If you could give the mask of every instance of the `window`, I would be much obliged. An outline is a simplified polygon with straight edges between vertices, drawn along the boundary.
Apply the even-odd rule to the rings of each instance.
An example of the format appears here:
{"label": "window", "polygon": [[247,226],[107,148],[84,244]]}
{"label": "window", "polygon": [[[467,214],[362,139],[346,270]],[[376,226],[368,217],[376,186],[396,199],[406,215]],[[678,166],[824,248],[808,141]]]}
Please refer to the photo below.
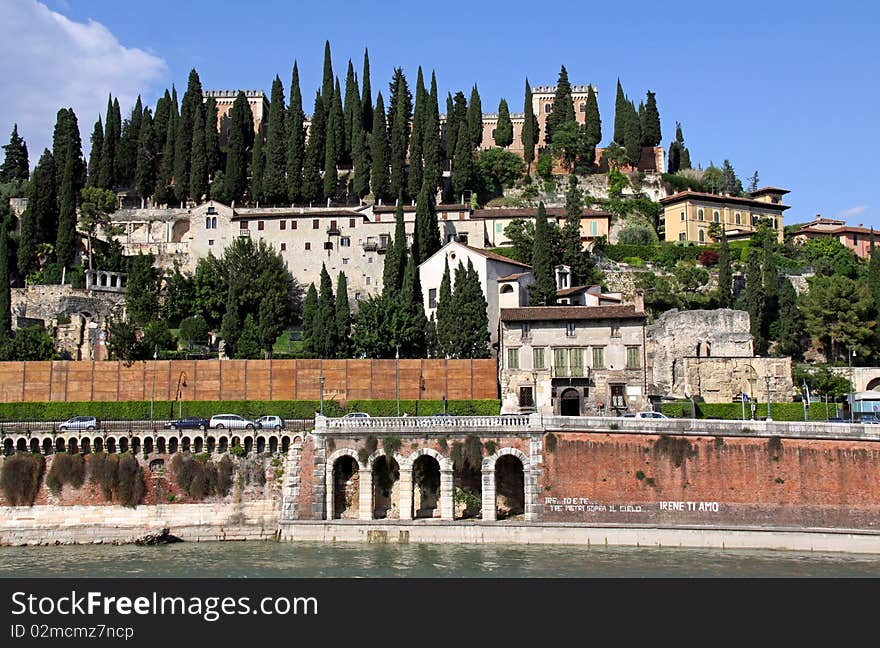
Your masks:
{"label": "window", "polygon": [[336,230],[338,229],[336,220],[331,220],[330,227],[331,230]]}
{"label": "window", "polygon": [[306,242],[305,245],[305,250],[311,250],[311,246],[310,242]]}
{"label": "window", "polygon": [[509,369],[519,369],[519,348],[507,349],[507,365]]}
{"label": "window", "polygon": [[547,103],[546,105],[545,103],[544,110],[545,114],[550,114],[550,113],[552,109],[552,105],[551,103]]}
{"label": "window", "polygon": [[283,220],[279,222],[280,230],[286,230],[287,221]]}
{"label": "window", "polygon": [[216,207],[211,206],[210,205],[207,209],[206,213],[210,215],[218,214],[215,208]]}
{"label": "window", "polygon": [[597,369],[604,369],[604,347],[592,347],[592,368]]}
{"label": "window", "polygon": [[428,308],[432,309],[437,307],[437,289],[431,288],[428,292],[429,301]]}
{"label": "window", "polygon": [[496,233],[500,234],[504,232],[504,227],[503,223],[498,222],[500,223],[496,223],[495,228]]}
{"label": "window", "polygon": [[492,129],[491,136],[492,139],[494,139],[496,135],[496,129]]}
{"label": "window", "polygon": [[211,219],[210,217],[206,217],[205,222],[205,227],[206,229],[210,229],[211,227]]}
{"label": "window", "polygon": [[713,220],[716,224],[720,222],[720,212],[716,210],[714,211],[713,212]]}
{"label": "window", "polygon": [[375,214],[375,222],[381,222],[381,214]]}
{"label": "window", "polygon": [[263,231],[264,229],[264,221],[260,220],[262,221],[258,221],[258,229],[259,231]]}
{"label": "window", "polygon": [[360,301],[361,299],[361,293],[356,291],[354,297],[356,301]]}
{"label": "window", "polygon": [[[771,216],[770,221],[770,225],[772,229],[776,229],[776,218]],[[853,242],[857,244],[857,237],[855,234],[853,237]]]}
{"label": "window", "polygon": [[280,249],[282,252],[286,251],[287,247],[285,242],[282,242],[280,245]]}
{"label": "window", "polygon": [[584,349],[580,348],[570,349],[570,359],[571,375],[577,377],[582,377],[584,374]]}
{"label": "window", "polygon": [[611,404],[612,408],[619,408],[621,409],[626,408],[626,402],[624,394],[624,385],[611,385]]}
{"label": "window", "polygon": [[371,285],[371,278],[370,276],[366,276],[365,279],[365,285]]}
{"label": "window", "polygon": [[525,338],[529,338],[531,335],[531,324],[528,322],[524,322],[521,327],[522,337]]}
{"label": "window", "polygon": [[579,106],[579,112],[584,113],[586,112],[586,104],[582,102]]}
{"label": "window", "polygon": [[248,230],[248,221],[244,220],[240,222],[240,229],[243,230]]}
{"label": "window", "polygon": [[323,249],[328,250],[332,250],[333,248],[333,243],[329,241],[325,242],[324,241]]}
{"label": "window", "polygon": [[570,337],[574,337],[576,329],[575,328],[575,323],[573,322],[567,322],[566,325],[566,336]]}
{"label": "window", "polygon": [[533,348],[533,369],[546,369],[545,360],[545,348]]}
{"label": "window", "polygon": [[217,219],[216,217],[212,217],[211,222],[211,227],[212,229],[216,229],[217,227]]}
{"label": "window", "polygon": [[593,236],[597,236],[598,234],[598,224],[596,221],[592,221],[591,223],[590,221],[590,235]]}
{"label": "window", "polygon": [[554,352],[554,375],[559,376],[568,376],[567,359],[567,350],[558,348],[553,350]]}
{"label": "window", "polygon": [[752,215],[752,225],[756,227],[760,219],[760,215],[754,214],[756,215]]}
{"label": "window", "polygon": [[686,216],[685,215],[685,211],[681,211],[680,214],[680,219],[681,221],[685,221]]}
{"label": "window", "polygon": [[698,220],[703,221],[704,219],[704,211],[703,209],[699,209],[698,212]]}
{"label": "window", "polygon": [[350,259],[346,258],[343,258],[342,260],[342,264],[345,265],[349,264]]}
{"label": "window", "polygon": [[735,212],[734,216],[735,220],[735,224],[740,225],[741,223],[741,213],[739,212]]}
{"label": "window", "polygon": [[356,226],[356,219],[354,218],[350,218],[349,223],[349,227],[351,228],[355,228]]}
{"label": "window", "polygon": [[678,240],[681,241],[685,241],[686,239],[686,233],[684,232],[680,232],[679,235]]}
{"label": "window", "polygon": [[[858,236],[857,234],[853,234],[852,237],[852,242],[854,245],[858,244]],[[773,222],[773,226],[775,229],[775,218]]]}
{"label": "window", "polygon": [[610,336],[614,338],[615,337],[620,337],[621,335],[620,330],[620,326],[619,322],[613,322],[611,325],[611,331]]}
{"label": "window", "polygon": [[626,369],[638,369],[640,365],[639,356],[639,347],[635,346],[628,346],[626,349]]}
{"label": "window", "polygon": [[212,239],[213,240],[208,240],[208,244],[209,246],[213,246],[214,244],[214,240]]}
{"label": "window", "polygon": [[698,238],[700,243],[706,242],[705,241],[705,231],[701,228],[698,232]]}
{"label": "window", "polygon": [[350,237],[341,237],[340,240],[340,247],[349,247],[350,245]]}
{"label": "window", "polygon": [[313,219],[313,229],[319,229],[319,219]]}
{"label": "window", "polygon": [[534,395],[532,386],[519,387],[519,406],[522,408],[534,408]]}
{"label": "window", "polygon": [[296,230],[298,226],[298,225],[297,221],[292,220],[290,229],[292,230]]}

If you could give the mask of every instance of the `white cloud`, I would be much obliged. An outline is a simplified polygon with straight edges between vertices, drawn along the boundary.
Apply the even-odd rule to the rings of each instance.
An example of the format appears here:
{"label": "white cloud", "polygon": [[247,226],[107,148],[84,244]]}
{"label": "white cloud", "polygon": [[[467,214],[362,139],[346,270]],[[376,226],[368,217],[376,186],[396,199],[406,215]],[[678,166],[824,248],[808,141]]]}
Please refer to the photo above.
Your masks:
{"label": "white cloud", "polygon": [[0,22],[4,27],[0,45],[0,76],[3,80],[0,107],[0,143],[6,144],[14,122],[18,124],[20,134],[26,139],[31,166],[35,165],[44,148],[51,148],[52,131],[58,108],[72,107],[78,118],[84,150],[88,151],[91,132],[99,113],[104,117],[108,94],[118,97],[124,118],[139,94],[145,94],[168,73],[165,60],[140,49],[126,47],[103,25],[92,20],[85,23],[75,22],[34,0],[3,0],[0,4]]}
{"label": "white cloud", "polygon": [[840,212],[839,216],[843,218],[852,217],[860,215],[866,211],[867,207],[866,205],[858,205],[845,210]]}

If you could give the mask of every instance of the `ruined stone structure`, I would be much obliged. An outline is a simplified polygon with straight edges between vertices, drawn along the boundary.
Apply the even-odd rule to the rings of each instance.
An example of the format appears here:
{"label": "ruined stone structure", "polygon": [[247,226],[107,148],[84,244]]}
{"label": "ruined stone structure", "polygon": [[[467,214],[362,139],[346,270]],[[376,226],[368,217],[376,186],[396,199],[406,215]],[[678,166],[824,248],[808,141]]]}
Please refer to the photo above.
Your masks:
{"label": "ruined stone structure", "polygon": [[766,400],[767,389],[773,401],[791,401],[793,395],[791,377],[791,359],[787,357],[754,357],[748,312],[728,309],[681,311],[673,309],[658,317],[646,330],[647,350],[650,379],[659,393],[676,398],[701,398],[708,402],[730,402],[739,394],[747,394],[753,399]]}

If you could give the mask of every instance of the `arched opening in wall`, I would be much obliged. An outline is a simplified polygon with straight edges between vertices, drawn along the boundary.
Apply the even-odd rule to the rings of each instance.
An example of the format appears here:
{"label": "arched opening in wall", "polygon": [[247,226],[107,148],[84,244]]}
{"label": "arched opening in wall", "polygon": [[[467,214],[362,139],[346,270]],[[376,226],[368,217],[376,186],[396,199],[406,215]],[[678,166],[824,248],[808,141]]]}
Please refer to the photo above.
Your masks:
{"label": "arched opening in wall", "polygon": [[231,438],[230,445],[233,449],[237,446],[241,446],[240,438],[236,436]]}
{"label": "arched opening in wall", "polygon": [[206,452],[209,454],[214,454],[216,447],[216,439],[212,436],[208,436],[206,442]]}
{"label": "arched opening in wall", "polygon": [[3,443],[3,452],[4,456],[11,456],[14,452],[14,444],[12,438],[6,438]]}
{"label": "arched opening in wall", "polygon": [[253,448],[253,437],[249,436],[244,438],[244,444],[245,454],[250,454]]}
{"label": "arched opening in wall", "polygon": [[120,453],[124,453],[128,451],[129,443],[128,444],[128,439],[125,437],[121,437],[119,440],[119,451]]}
{"label": "arched opening in wall", "polygon": [[180,220],[175,222],[172,228],[172,236],[171,243],[180,243],[184,235],[188,233],[190,228],[190,224],[189,220]]}
{"label": "arched opening in wall", "polygon": [[695,353],[696,357],[701,357],[701,352],[702,346],[701,342],[696,343]]}
{"label": "arched opening in wall", "polygon": [[561,395],[560,406],[560,413],[564,416],[579,416],[581,413],[581,396],[577,389],[569,388],[563,391]]}
{"label": "arched opening in wall", "polygon": [[439,462],[433,456],[423,455],[414,461],[412,474],[413,488],[413,509],[412,514],[413,518],[431,518],[440,516],[440,469]]}
{"label": "arched opening in wall", "polygon": [[285,455],[288,451],[290,446],[290,437],[285,435],[281,440],[281,450]]}
{"label": "arched opening in wall", "polygon": [[382,455],[373,462],[372,476],[373,480],[373,519],[399,519],[399,466],[394,458]]}
{"label": "arched opening in wall", "polygon": [[451,444],[450,451],[450,457],[453,462],[453,499],[454,519],[469,519],[480,518],[482,514],[482,470],[483,448],[479,438],[475,435],[469,435],[462,441],[456,441]]}
{"label": "arched opening in wall", "polygon": [[114,437],[108,437],[106,440],[106,451],[109,453],[116,453],[116,443]]}
{"label": "arched opening in wall", "polygon": [[156,441],[156,448],[158,453],[163,454],[166,452],[166,442],[164,437],[158,437]]}
{"label": "arched opening in wall", "polygon": [[275,436],[270,436],[268,441],[269,451],[270,453],[274,453],[278,451],[278,438]]}
{"label": "arched opening in wall", "polygon": [[183,437],[181,443],[181,448],[183,452],[190,452],[191,448],[191,441],[189,437]]}
{"label": "arched opening in wall", "polygon": [[23,452],[27,452],[27,443],[26,439],[22,437],[17,440],[16,445],[16,451]]}
{"label": "arched opening in wall", "polygon": [[521,519],[524,513],[525,496],[524,487],[524,469],[521,460],[513,455],[505,455],[496,462],[495,468],[496,490],[496,512],[498,520],[516,518]]}
{"label": "arched opening in wall", "polygon": [[55,444],[55,451],[59,453],[61,452],[65,452],[66,449],[65,440],[63,437],[57,437]]}
{"label": "arched opening in wall", "polygon": [[194,453],[202,453],[204,444],[202,437],[196,437],[194,441],[193,448]]}
{"label": "arched opening in wall", "polygon": [[138,454],[140,450],[141,444],[141,440],[136,436],[132,438],[131,444],[131,448],[133,453]]}
{"label": "arched opening in wall", "polygon": [[876,378],[870,381],[869,381],[866,387],[866,391],[880,391],[880,378]]}
{"label": "arched opening in wall", "polygon": [[359,515],[359,467],[356,460],[348,454],[336,460],[333,466],[333,504],[332,519],[357,519]]}
{"label": "arched opening in wall", "polygon": [[513,286],[509,284],[506,284],[502,286],[500,290],[500,294],[509,294],[514,292],[514,290]]}
{"label": "arched opening in wall", "polygon": [[68,446],[68,454],[76,454],[79,452],[78,447],[78,442],[76,438],[70,438]]}
{"label": "arched opening in wall", "polygon": [[40,451],[40,447],[39,442],[36,438],[32,438],[30,442],[30,451],[33,453],[39,453]]}
{"label": "arched opening in wall", "polygon": [[178,449],[178,439],[173,437],[168,441],[168,453],[172,454],[176,453]]}
{"label": "arched opening in wall", "polygon": [[[47,438],[43,440],[42,446],[43,450],[43,454],[46,455],[52,454],[53,446],[52,448],[52,443],[51,439]],[[11,444],[11,440],[7,440],[10,442]]]}
{"label": "arched opening in wall", "polygon": [[708,341],[706,341],[705,346],[706,353],[706,357],[711,357],[711,343]]}
{"label": "arched opening in wall", "polygon": [[99,437],[98,437],[94,439],[93,448],[94,446],[94,452],[101,452],[104,450],[104,446],[103,439]]}
{"label": "arched opening in wall", "polygon": [[81,442],[81,453],[85,454],[89,454],[91,450],[91,443],[89,438],[83,438]]}
{"label": "arched opening in wall", "polygon": [[265,437],[259,436],[256,443],[257,449],[257,453],[261,453],[265,452],[266,446],[266,442]]}
{"label": "arched opening in wall", "polygon": [[218,448],[218,452],[223,453],[227,452],[228,446],[228,440],[226,436],[221,436],[219,439]]}
{"label": "arched opening in wall", "polygon": [[154,443],[152,437],[146,437],[144,440],[144,452],[148,454],[154,452]]}
{"label": "arched opening in wall", "polygon": [[674,359],[672,363],[671,370],[671,384],[674,386],[676,383],[676,377],[677,359]]}

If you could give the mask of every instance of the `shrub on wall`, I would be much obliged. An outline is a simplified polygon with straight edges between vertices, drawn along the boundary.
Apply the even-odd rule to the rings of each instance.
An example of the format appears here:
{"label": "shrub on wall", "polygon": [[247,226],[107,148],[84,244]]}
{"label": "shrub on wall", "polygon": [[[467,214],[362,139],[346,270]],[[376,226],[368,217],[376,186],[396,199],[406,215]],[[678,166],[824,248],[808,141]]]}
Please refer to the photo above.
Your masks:
{"label": "shrub on wall", "polygon": [[69,485],[77,489],[83,486],[86,475],[86,470],[85,461],[82,455],[78,454],[59,453],[54,456],[46,480],[46,484],[54,495],[60,495],[64,485]]}
{"label": "shrub on wall", "polygon": [[90,454],[88,461],[88,474],[89,482],[99,484],[105,500],[110,501],[115,500],[123,506],[134,508],[140,503],[146,490],[146,486],[143,471],[136,457],[129,452],[121,455],[102,453]]}
{"label": "shrub on wall", "polygon": [[192,499],[199,501],[210,495],[226,496],[232,484],[233,463],[227,454],[216,464],[204,454],[194,455],[178,452],[172,457],[170,465],[175,484],[189,495]]}
{"label": "shrub on wall", "polygon": [[3,460],[2,469],[0,473],[0,486],[9,505],[14,506],[32,506],[38,493],[43,473],[45,469],[45,460],[43,455],[19,452],[14,455],[7,457]]}

